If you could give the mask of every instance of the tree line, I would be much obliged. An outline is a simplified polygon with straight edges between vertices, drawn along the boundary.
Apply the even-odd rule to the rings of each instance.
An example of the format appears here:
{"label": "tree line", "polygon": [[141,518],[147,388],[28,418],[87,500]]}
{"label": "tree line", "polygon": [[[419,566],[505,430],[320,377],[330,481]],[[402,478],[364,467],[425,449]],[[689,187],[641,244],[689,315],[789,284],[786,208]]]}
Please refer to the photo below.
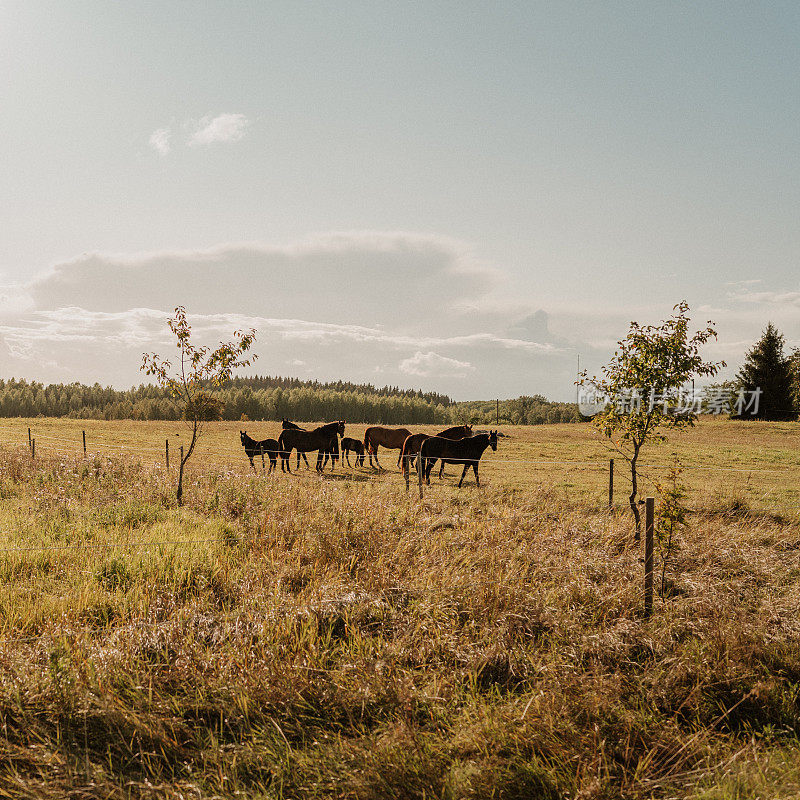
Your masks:
{"label": "tree line", "polygon": [[[213,391],[222,406],[221,415],[223,420],[279,420],[283,418],[304,422],[344,419],[351,423],[406,424],[459,424],[466,422],[481,425],[494,424],[497,410],[495,401],[455,402],[446,395],[389,387],[376,388],[368,384],[353,384],[345,382],[325,383],[268,377],[235,378],[226,387]],[[83,419],[179,420],[184,410],[167,389],[150,384],[143,384],[128,390],[119,390],[96,383],[90,386],[78,383],[45,384],[12,379],[0,380],[0,417],[67,417]],[[539,396],[500,401],[500,423],[535,424],[580,421],[574,404],[550,402]]]}

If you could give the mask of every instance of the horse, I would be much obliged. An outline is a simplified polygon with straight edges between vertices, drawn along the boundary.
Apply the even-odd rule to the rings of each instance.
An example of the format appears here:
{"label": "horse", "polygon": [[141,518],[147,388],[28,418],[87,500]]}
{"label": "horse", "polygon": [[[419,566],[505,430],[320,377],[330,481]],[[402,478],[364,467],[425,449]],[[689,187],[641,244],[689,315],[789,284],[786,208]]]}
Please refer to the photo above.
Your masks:
{"label": "horse", "polygon": [[[369,462],[371,467],[373,467],[372,461],[374,456],[376,465],[379,469],[383,469],[378,461],[377,454],[379,446],[383,446],[389,449],[401,449],[406,438],[412,434],[408,429],[404,428],[394,429],[378,426],[368,428],[365,432],[363,443],[365,449],[369,455]],[[396,466],[400,467],[400,455]]]}
{"label": "horse", "polygon": [[333,463],[332,468],[335,467],[335,462],[338,457],[338,435],[343,435],[345,426],[344,421],[338,421],[321,426],[310,431],[294,428],[288,428],[282,431],[279,441],[282,471],[290,472],[289,458],[293,449],[297,449],[299,454],[315,450],[319,451],[316,467],[318,471],[324,470],[323,455],[326,463],[329,456]]}
{"label": "horse", "polygon": [[[307,430],[303,428],[283,417],[282,422],[282,430]],[[301,455],[307,469],[311,469],[305,454],[298,451],[297,456],[297,464],[296,469],[299,469]]]}
{"label": "horse", "polygon": [[356,439],[345,437],[341,439],[341,450],[342,458],[347,460],[348,467],[352,466],[349,461],[349,452],[352,451],[356,453],[355,462],[355,467],[363,466],[365,455],[364,446],[362,442]]}
{"label": "horse", "polygon": [[276,468],[277,462],[277,455],[279,448],[279,444],[277,440],[269,438],[264,440],[258,441],[253,439],[247,435],[246,431],[240,431],[240,437],[241,443],[250,462],[252,468],[256,471],[253,460],[254,456],[261,455],[262,459],[262,469],[266,468],[264,457],[265,453],[269,456],[270,463],[268,474],[272,472]]}
{"label": "horse", "polygon": [[431,436],[427,434],[420,433],[413,434],[406,438],[401,449],[401,457],[402,470],[406,483],[407,490],[409,486],[409,472],[415,461],[422,443]]}
{"label": "horse", "polygon": [[469,467],[472,466],[476,480],[476,484],[479,488],[478,464],[483,453],[490,446],[494,452],[497,448],[497,431],[491,431],[487,434],[480,434],[458,440],[452,440],[439,437],[430,437],[423,442],[420,448],[419,455],[427,484],[431,483],[429,479],[431,469],[437,458],[445,459],[450,463],[459,463],[464,465],[462,475],[457,486],[460,488]]}
{"label": "horse", "polygon": [[[408,470],[413,467],[421,444],[429,436],[425,434],[413,434],[405,440],[401,452],[402,470],[408,484]],[[461,439],[472,435],[472,428],[469,424],[449,428],[435,435],[441,438],[454,439]],[[445,462],[442,462],[440,473],[440,479],[442,476],[442,471]]]}
{"label": "horse", "polygon": [[[468,424],[452,427],[440,433],[436,434],[439,437],[454,440],[462,439],[473,435],[472,430],[472,426]],[[446,461],[441,460],[439,478],[441,480],[443,476],[443,471]]]}

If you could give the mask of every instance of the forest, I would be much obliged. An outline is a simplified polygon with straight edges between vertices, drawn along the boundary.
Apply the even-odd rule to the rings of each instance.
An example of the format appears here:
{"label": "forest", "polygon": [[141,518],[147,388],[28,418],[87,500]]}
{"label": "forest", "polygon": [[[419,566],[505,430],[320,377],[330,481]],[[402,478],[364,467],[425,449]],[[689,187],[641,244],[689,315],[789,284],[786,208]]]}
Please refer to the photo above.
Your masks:
{"label": "forest", "polygon": [[[388,386],[377,388],[369,384],[356,384],[340,381],[327,383],[269,376],[235,378],[228,386],[217,391],[223,405],[222,418],[226,420],[278,420],[285,418],[301,421],[319,421],[344,419],[352,423],[376,423],[392,425],[470,423],[489,426],[499,421],[506,424],[535,424],[581,421],[574,404],[550,402],[540,395],[499,401],[478,401],[456,402],[446,395]],[[78,383],[46,384],[11,378],[0,381],[0,417],[65,417],[83,419],[175,420],[181,416],[180,408],[165,389],[146,383],[123,391],[96,383],[90,386]]]}

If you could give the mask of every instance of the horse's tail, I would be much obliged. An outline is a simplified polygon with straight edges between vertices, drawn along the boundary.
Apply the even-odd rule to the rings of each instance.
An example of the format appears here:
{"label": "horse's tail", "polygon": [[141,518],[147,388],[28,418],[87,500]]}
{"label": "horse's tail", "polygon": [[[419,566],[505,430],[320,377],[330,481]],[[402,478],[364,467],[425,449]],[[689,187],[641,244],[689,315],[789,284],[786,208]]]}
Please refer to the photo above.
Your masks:
{"label": "horse's tail", "polygon": [[363,444],[364,444],[365,452],[371,452],[371,442],[370,437],[371,429],[367,428],[364,435],[364,439]]}
{"label": "horse's tail", "polygon": [[288,461],[291,454],[291,448],[286,449],[286,443],[285,439],[286,431],[283,431],[280,436],[278,440],[278,454],[282,461]]}

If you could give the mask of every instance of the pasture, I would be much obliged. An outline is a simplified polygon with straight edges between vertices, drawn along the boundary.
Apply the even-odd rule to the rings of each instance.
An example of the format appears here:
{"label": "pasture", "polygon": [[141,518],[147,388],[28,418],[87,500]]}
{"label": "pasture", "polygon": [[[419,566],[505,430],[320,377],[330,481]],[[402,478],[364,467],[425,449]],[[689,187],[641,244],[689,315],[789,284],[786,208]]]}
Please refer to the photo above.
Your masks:
{"label": "pasture", "polygon": [[[257,439],[278,438],[280,423],[210,423],[187,472],[184,508],[174,504],[175,464],[185,429],[179,424],[38,419],[0,421],[0,517],[3,543],[0,547],[0,797],[512,798],[795,797],[800,791],[797,732],[800,721],[800,427],[791,424],[708,421],[645,454],[645,494],[677,453],[684,466],[692,514],[667,573],[667,597],[657,597],[653,620],[642,620],[641,552],[632,546],[623,464],[617,460],[617,512],[607,510],[608,449],[588,425],[504,427],[496,454],[488,450],[480,464],[481,489],[469,474],[462,489],[454,487],[462,470],[450,465],[443,483],[434,476],[422,503],[394,467],[398,451],[381,451],[385,472],[353,467],[292,475],[253,473],[240,443],[240,429]],[[345,435],[362,439],[365,426],[347,426]],[[28,426],[37,442],[34,459],[27,446]],[[165,440],[170,440],[172,467],[165,469]]]}

